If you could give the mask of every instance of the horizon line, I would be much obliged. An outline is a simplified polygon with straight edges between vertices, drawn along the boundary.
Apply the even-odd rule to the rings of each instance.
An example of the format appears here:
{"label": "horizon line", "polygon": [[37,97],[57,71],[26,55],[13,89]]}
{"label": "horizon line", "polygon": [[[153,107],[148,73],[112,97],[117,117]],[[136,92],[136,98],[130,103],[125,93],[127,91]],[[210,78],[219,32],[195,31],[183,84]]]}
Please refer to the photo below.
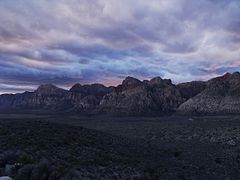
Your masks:
{"label": "horizon line", "polygon": [[[140,80],[142,83],[144,80],[148,80],[149,81],[154,78],[159,77],[162,79],[170,79],[172,82],[172,84],[177,85],[183,83],[198,81],[202,81],[205,82],[209,80],[214,78],[223,76],[227,74],[229,74],[240,73],[239,71],[236,71],[236,72],[229,73],[231,72],[226,72],[220,75],[213,77],[209,79],[204,80],[199,79],[187,81],[180,82],[176,82],[170,78],[162,78],[161,76],[157,76],[150,78],[137,78],[133,76],[127,76],[124,78],[118,83],[114,85],[107,85],[103,83],[98,82],[88,83],[79,83],[81,82],[72,83],[72,85],[67,86],[55,84],[53,83],[45,83],[37,85],[33,85],[32,88],[26,88],[24,91],[24,88],[21,88],[17,89],[17,88],[10,90],[10,86],[8,91],[8,89],[6,89],[3,91],[0,90],[0,95],[9,94],[21,94],[25,92],[34,92],[39,86],[44,85],[50,84],[67,91],[69,91],[71,88],[72,87],[77,84],[86,85],[100,84],[105,86],[106,87],[116,87],[122,83],[127,77],[131,77]],[[24,84],[23,87],[25,86],[26,87]]]}

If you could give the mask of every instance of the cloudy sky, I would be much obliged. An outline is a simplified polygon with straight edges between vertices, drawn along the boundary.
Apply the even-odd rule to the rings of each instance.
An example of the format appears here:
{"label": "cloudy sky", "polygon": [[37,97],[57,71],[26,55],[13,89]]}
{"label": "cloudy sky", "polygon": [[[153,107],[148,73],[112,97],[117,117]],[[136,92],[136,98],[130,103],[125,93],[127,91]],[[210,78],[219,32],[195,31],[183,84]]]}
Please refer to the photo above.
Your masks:
{"label": "cloudy sky", "polygon": [[125,76],[132,76],[142,79],[148,79],[158,75],[164,78],[171,78],[175,83],[193,80],[204,80],[228,72],[240,71],[240,0],[144,0],[26,0],[0,0],[0,93],[9,92],[20,92],[36,88],[39,84],[52,83],[66,88],[77,82],[84,83],[100,82],[109,85],[115,85],[121,82]]}

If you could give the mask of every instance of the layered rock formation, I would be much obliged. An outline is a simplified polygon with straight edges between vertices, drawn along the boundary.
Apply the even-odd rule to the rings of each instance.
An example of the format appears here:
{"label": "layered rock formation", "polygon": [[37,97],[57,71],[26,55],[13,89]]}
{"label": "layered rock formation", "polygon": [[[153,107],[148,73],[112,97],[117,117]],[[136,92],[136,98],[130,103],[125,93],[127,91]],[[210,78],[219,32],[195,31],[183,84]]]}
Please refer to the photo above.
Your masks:
{"label": "layered rock formation", "polygon": [[212,79],[207,82],[207,86],[205,90],[204,90],[200,93],[187,101],[180,106],[178,110],[178,113],[183,114],[210,114],[214,115],[219,114],[239,114],[240,112],[240,73],[237,72],[232,74],[228,73],[223,76]]}
{"label": "layered rock formation", "polygon": [[20,94],[8,94],[0,95],[0,111],[11,110],[26,110],[24,111],[34,110],[56,112],[75,112],[100,113],[120,115],[159,115],[173,113],[176,111],[181,114],[240,114],[240,73],[236,73],[230,74],[228,73],[223,76],[212,79],[206,82],[196,81],[173,85],[170,79],[163,79],[159,77],[154,78],[149,81],[147,80],[141,81],[132,77],[127,77],[121,84],[116,87],[106,87],[100,84],[84,85],[76,84],[69,90],[62,89],[50,84],[42,85],[34,92],[27,92]]}
{"label": "layered rock formation", "polygon": [[52,85],[48,84],[46,85],[41,85],[36,91],[32,92],[25,92],[21,94],[9,95],[1,95],[0,100],[0,108],[3,109],[53,109],[58,106],[59,101],[66,95],[67,91]]}
{"label": "layered rock formation", "polygon": [[20,94],[5,94],[0,96],[0,110],[29,110],[54,111],[52,112],[59,111],[86,111],[94,108],[97,106],[104,95],[110,92],[111,89],[99,84],[87,85],[82,86],[79,84],[74,85],[69,91],[62,89],[50,84],[42,85],[35,91],[33,92],[27,92]]}
{"label": "layered rock formation", "polygon": [[62,103],[66,105],[67,103],[67,107],[70,107],[69,111],[76,111],[93,110],[98,106],[100,102],[104,95],[111,92],[111,88],[105,87],[105,86],[101,84],[83,85],[79,84],[75,84],[69,91],[65,97],[62,101]]}
{"label": "layered rock formation", "polygon": [[109,94],[105,95],[100,103],[99,110],[100,112],[104,112],[112,114],[123,115],[147,115],[152,114],[150,115],[161,114],[166,114],[174,112],[179,105],[184,101],[177,87],[171,83],[171,80],[166,79],[162,79],[159,77],[154,78],[149,81],[141,81],[137,79],[131,77],[127,77],[122,83],[122,84],[114,88],[113,92]]}

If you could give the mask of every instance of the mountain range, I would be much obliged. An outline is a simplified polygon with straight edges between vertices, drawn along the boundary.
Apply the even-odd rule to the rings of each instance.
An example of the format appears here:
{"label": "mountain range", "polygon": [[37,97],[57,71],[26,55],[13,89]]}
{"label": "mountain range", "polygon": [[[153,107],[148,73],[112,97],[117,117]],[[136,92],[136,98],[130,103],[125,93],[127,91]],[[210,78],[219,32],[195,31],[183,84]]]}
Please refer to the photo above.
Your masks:
{"label": "mountain range", "polygon": [[132,116],[147,115],[166,115],[175,113],[183,115],[191,114],[200,115],[233,114],[240,114],[240,72],[231,73],[226,73],[225,75],[211,79],[207,81],[194,81],[174,85],[170,79],[163,79],[159,77],[156,77],[150,80],[145,80],[141,81],[132,77],[126,77],[121,84],[115,87],[107,87],[101,84],[96,84],[86,85],[76,84],[69,90],[62,89],[51,84],[41,85],[34,91],[15,94],[6,94],[0,95],[0,112],[30,112],[34,111],[41,112],[65,112],[63,113],[72,112],[88,114],[130,115]]}

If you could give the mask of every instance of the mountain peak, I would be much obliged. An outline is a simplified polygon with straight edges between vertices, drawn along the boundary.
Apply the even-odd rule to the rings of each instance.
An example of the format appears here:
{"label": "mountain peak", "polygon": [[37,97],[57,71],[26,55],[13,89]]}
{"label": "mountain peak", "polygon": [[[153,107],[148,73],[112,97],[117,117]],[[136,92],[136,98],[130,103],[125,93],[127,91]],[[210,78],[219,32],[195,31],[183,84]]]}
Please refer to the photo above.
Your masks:
{"label": "mountain peak", "polygon": [[126,80],[123,80],[122,85],[127,85],[125,86],[131,85],[129,86],[134,85],[142,84],[141,83],[141,81],[135,78],[129,76],[124,79]]}
{"label": "mountain peak", "polygon": [[239,72],[235,72],[233,73],[227,73],[222,76],[211,79],[208,81],[210,85],[211,84],[216,84],[223,83],[227,84],[231,86],[234,86],[240,83],[240,74]]}
{"label": "mountain peak", "polygon": [[102,98],[102,96],[103,96],[109,92],[110,92],[110,88],[106,87],[103,85],[98,83],[82,85],[78,83],[79,84],[75,84],[70,90],[70,92],[74,93],[78,93],[81,94],[82,97],[91,96],[89,95],[94,96],[96,96],[98,98]]}
{"label": "mountain peak", "polygon": [[57,88],[55,85],[51,84],[43,84],[39,86],[37,90],[41,89],[52,88]]}
{"label": "mountain peak", "polygon": [[161,84],[163,81],[164,80],[160,77],[155,77],[150,80],[150,84]]}
{"label": "mountain peak", "polygon": [[81,90],[82,86],[80,83],[76,83],[78,84],[74,84],[71,88],[70,91],[73,92],[77,92]]}
{"label": "mountain peak", "polygon": [[78,83],[74,85],[73,85],[71,89],[69,90],[72,92],[79,92],[88,91],[90,89],[94,89],[98,90],[102,89],[106,89],[107,87],[102,84],[97,83],[91,84],[82,85]]}
{"label": "mountain peak", "polygon": [[162,78],[158,76],[159,77],[156,77],[152,78],[149,82],[150,85],[164,85],[162,84],[167,85],[171,85],[172,83],[171,79],[162,79]]}
{"label": "mountain peak", "polygon": [[40,85],[35,92],[38,94],[45,95],[60,94],[66,92],[66,90],[59,88],[52,84],[42,84],[44,85]]}
{"label": "mountain peak", "polygon": [[[240,77],[240,73],[239,72],[235,72],[231,73],[228,72],[226,73],[222,76],[218,77],[217,78],[233,78],[236,77],[234,78],[238,77],[236,78]],[[216,79],[216,78],[212,78],[215,79]]]}

